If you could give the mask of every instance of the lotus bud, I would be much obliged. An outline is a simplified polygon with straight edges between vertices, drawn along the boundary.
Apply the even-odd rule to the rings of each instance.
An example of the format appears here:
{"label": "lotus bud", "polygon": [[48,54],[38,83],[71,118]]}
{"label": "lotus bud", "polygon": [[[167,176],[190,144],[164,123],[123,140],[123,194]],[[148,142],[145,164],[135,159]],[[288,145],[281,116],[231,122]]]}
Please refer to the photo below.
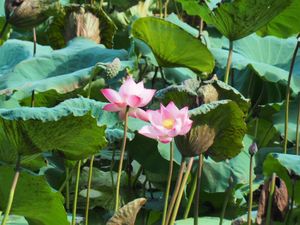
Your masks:
{"label": "lotus bud", "polygon": [[189,157],[199,156],[200,154],[205,152],[211,147],[214,142],[215,134],[215,130],[207,125],[205,124],[206,125],[201,125],[193,127],[192,128],[186,135],[180,136],[175,137],[175,142],[180,152],[181,152],[182,156]]}
{"label": "lotus bud", "polygon": [[249,154],[252,156],[256,154],[258,150],[258,148],[256,142],[254,142],[250,145],[249,150]]}

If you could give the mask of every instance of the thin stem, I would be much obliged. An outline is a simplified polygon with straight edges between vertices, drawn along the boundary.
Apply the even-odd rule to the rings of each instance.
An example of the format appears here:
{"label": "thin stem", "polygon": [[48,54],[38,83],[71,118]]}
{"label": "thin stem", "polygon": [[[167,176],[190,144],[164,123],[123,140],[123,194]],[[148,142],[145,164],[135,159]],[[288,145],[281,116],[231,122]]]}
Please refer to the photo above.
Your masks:
{"label": "thin stem", "polygon": [[134,175],[134,179],[132,183],[132,187],[135,187],[137,185],[138,179],[140,176],[143,170],[143,168],[141,165],[135,176]]}
{"label": "thin stem", "polygon": [[115,195],[115,186],[114,177],[113,170],[115,163],[115,159],[114,161],[115,157],[115,149],[113,149],[112,156],[111,164],[110,167],[110,171],[112,186],[114,197]]}
{"label": "thin stem", "polygon": [[33,31],[33,39],[34,45],[33,52],[33,56],[37,55],[36,54],[36,48],[37,42],[36,33],[36,29],[34,26]]}
{"label": "thin stem", "polygon": [[93,165],[95,157],[96,156],[92,155],[90,161],[89,170],[88,183],[86,201],[85,218],[85,225],[88,225],[89,207],[90,205],[90,193],[92,180],[93,170]]}
{"label": "thin stem", "polygon": [[232,191],[232,182],[229,182],[229,186],[226,192],[225,198],[223,204],[220,218],[219,225],[222,225],[223,224],[223,220],[225,216],[226,211],[229,199],[231,195]]}
{"label": "thin stem", "polygon": [[70,189],[69,180],[70,174],[70,170],[67,166],[66,171],[66,210],[69,211],[70,207]]}
{"label": "thin stem", "polygon": [[35,92],[33,89],[31,97],[31,107],[34,107],[35,105]]}
{"label": "thin stem", "polygon": [[164,6],[164,17],[166,18],[168,15],[168,8],[169,0],[166,0]]}
{"label": "thin stem", "polygon": [[2,221],[1,225],[6,225],[6,224],[8,220],[14,198],[15,192],[19,177],[20,173],[20,156],[18,156],[18,160],[17,158],[15,173],[12,184],[10,191],[8,200],[5,213]]}
{"label": "thin stem", "polygon": [[251,219],[252,214],[252,210],[253,196],[253,187],[252,176],[253,160],[253,153],[250,157],[250,161],[249,176],[249,185],[250,189],[249,194],[248,213],[247,220],[247,224],[250,225],[252,224],[252,217]]}
{"label": "thin stem", "polygon": [[170,221],[170,225],[174,225],[175,223],[175,222],[179,208],[183,194],[184,190],[185,187],[191,170],[191,168],[193,164],[194,158],[190,158],[185,175],[184,175],[178,195],[175,205],[173,213]]}
{"label": "thin stem", "polygon": [[300,91],[298,94],[298,106],[296,126],[296,155],[299,155],[299,131],[300,115]]}
{"label": "thin stem", "polygon": [[184,170],[186,166],[186,162],[183,156],[182,159],[181,164],[178,176],[176,183],[171,200],[169,206],[167,213],[166,222],[167,225],[169,224],[169,219],[170,221],[171,214],[173,210],[175,202],[177,198],[180,187],[182,181]]}
{"label": "thin stem", "polygon": [[271,220],[271,216],[272,204],[273,198],[275,187],[276,174],[274,173],[272,174],[271,187],[269,184],[269,194],[267,210],[266,223],[266,225],[270,225]]}
{"label": "thin stem", "polygon": [[100,8],[102,9],[103,8],[103,4],[104,0],[100,0]]}
{"label": "thin stem", "polygon": [[200,193],[201,185],[201,179],[203,163],[203,156],[201,153],[199,156],[198,164],[197,179],[197,183],[196,196],[195,196],[196,198],[194,202],[194,225],[198,225],[199,206]]}
{"label": "thin stem", "polygon": [[70,224],[75,225],[76,225],[76,221],[77,205],[78,197],[79,185],[80,175],[81,163],[81,159],[78,163],[77,168],[76,182],[75,186],[74,201],[73,206],[72,219],[72,223]]}
{"label": "thin stem", "polygon": [[154,88],[154,86],[157,75],[159,68],[160,67],[155,67],[155,70],[154,75],[151,82],[152,88]]}
{"label": "thin stem", "polygon": [[224,82],[227,84],[228,84],[229,77],[231,65],[232,64],[232,60],[233,46],[233,41],[230,41],[229,44],[229,50],[227,62],[225,76]]}
{"label": "thin stem", "polygon": [[[66,178],[61,186],[58,190],[58,192],[62,193],[61,192],[63,191],[67,184],[70,180],[72,177],[72,175],[76,166],[72,168],[71,170],[72,171],[68,173],[68,177],[67,175]],[[75,164],[77,165],[79,163]]]}
{"label": "thin stem", "polygon": [[162,225],[164,225],[166,224],[166,220],[168,205],[169,196],[171,183],[172,179],[173,169],[173,162],[174,148],[173,139],[170,143],[170,153],[169,170],[167,186],[165,194],[165,198],[164,209],[163,214]]}
{"label": "thin stem", "polygon": [[184,219],[187,219],[189,214],[190,210],[194,197],[195,193],[196,193],[197,185],[197,174],[196,174],[193,180],[193,181],[190,193],[191,193],[189,197],[188,202],[186,209],[184,213]]}
{"label": "thin stem", "polygon": [[284,137],[284,151],[285,155],[287,153],[288,133],[288,129],[289,111],[290,91],[290,88],[291,80],[295,63],[297,54],[299,47],[300,43],[297,39],[297,44],[295,49],[293,55],[291,63],[288,77],[288,81],[286,89],[286,97],[285,114],[285,120]]}
{"label": "thin stem", "polygon": [[159,6],[159,10],[160,18],[163,18],[163,5],[162,0],[158,0]]}
{"label": "thin stem", "polygon": [[120,158],[118,172],[117,178],[116,193],[115,211],[116,213],[119,208],[119,206],[120,202],[119,203],[120,186],[121,176],[123,163],[125,151],[127,136],[127,131],[128,121],[129,107],[127,107],[125,114],[124,131],[124,135],[122,145]]}

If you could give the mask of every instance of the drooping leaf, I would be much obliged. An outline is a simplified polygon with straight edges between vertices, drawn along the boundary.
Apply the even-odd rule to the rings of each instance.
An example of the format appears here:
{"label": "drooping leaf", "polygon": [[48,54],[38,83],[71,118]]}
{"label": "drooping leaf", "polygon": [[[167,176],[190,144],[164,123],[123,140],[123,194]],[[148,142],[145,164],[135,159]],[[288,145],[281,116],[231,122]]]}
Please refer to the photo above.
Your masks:
{"label": "drooping leaf", "polygon": [[[141,40],[147,44],[152,50],[159,65],[163,67],[186,67],[193,70],[197,72],[211,72],[214,67],[214,60],[211,54],[207,48],[198,40],[194,37],[189,34],[176,25],[161,19],[151,17],[137,19],[132,26],[132,35],[136,38]],[[178,40],[182,41],[186,45],[178,45]]]}
{"label": "drooping leaf", "polygon": [[[295,179],[295,190],[298,190],[300,187],[300,156],[292,155],[293,154],[288,154],[270,153],[265,160],[263,165],[264,175],[269,177],[274,173],[282,179],[283,179],[286,184],[290,197],[292,194],[292,182],[293,184],[292,177]],[[300,194],[299,192],[295,192],[295,196],[294,197],[296,202],[300,203]]]}
{"label": "drooping leaf", "polygon": [[[234,82],[232,85],[237,89],[245,96],[251,99],[253,103],[260,99],[259,104],[282,101],[285,97],[286,86],[287,82],[291,58],[297,42],[296,38],[282,39],[270,36],[262,38],[254,34],[250,36],[237,41],[235,40],[232,65],[234,76]],[[209,40],[209,48],[216,59],[217,74],[223,77],[228,55],[228,40],[225,38],[217,38],[211,37]],[[298,64],[296,64],[291,82],[291,90],[293,94],[300,91],[299,87],[300,80],[299,76],[300,72]],[[295,61],[299,61],[300,57],[300,53],[298,53]]]}
{"label": "drooping leaf", "polygon": [[112,119],[117,115],[105,113],[101,108],[105,104],[82,98],[77,99],[71,99],[64,102],[53,108],[36,108],[26,107],[11,109],[0,109],[1,125],[1,140],[1,160],[6,161],[11,158],[11,161],[16,158],[17,153],[24,155],[30,155],[46,151],[57,150],[62,152],[68,159],[80,159],[96,153],[106,145],[105,132],[106,125],[113,124],[118,120]]}
{"label": "drooping leaf", "polygon": [[211,138],[213,138],[213,143],[206,153],[210,156],[216,161],[221,161],[225,159],[231,158],[239,154],[243,146],[242,141],[246,131],[246,125],[244,121],[244,114],[237,104],[235,102],[226,100],[218,101],[208,104],[204,104],[197,108],[193,109],[189,112],[190,116],[193,121],[192,129],[199,127],[208,126],[212,130],[213,134]]}
{"label": "drooping leaf", "polygon": [[[36,176],[22,171],[20,175],[16,189],[13,203],[11,211],[11,214],[17,215],[24,216],[30,225],[51,225],[55,224],[68,225],[67,215],[63,206],[63,201],[62,196],[58,193],[53,191],[47,183],[43,176]],[[9,195],[9,193],[14,176],[15,172],[13,168],[1,166],[0,169],[0,180],[1,184],[0,189],[0,206],[2,210],[5,210]]]}
{"label": "drooping leaf", "polygon": [[265,25],[274,18],[292,3],[292,0],[262,0],[258,1],[254,0],[236,0],[228,2],[224,2],[217,4],[216,8],[212,9],[204,2],[199,4],[199,1],[193,0],[176,0],[181,3],[184,10],[186,10],[189,15],[197,15],[204,19],[205,22],[216,27],[222,34],[232,41],[240,39],[249,35],[255,32],[259,29]]}
{"label": "drooping leaf", "polygon": [[263,36],[271,35],[283,38],[287,38],[293,35],[300,33],[300,19],[298,15],[298,13],[300,9],[300,1],[296,0],[293,0],[291,5],[289,6],[277,16],[267,24],[257,31],[257,34]]}

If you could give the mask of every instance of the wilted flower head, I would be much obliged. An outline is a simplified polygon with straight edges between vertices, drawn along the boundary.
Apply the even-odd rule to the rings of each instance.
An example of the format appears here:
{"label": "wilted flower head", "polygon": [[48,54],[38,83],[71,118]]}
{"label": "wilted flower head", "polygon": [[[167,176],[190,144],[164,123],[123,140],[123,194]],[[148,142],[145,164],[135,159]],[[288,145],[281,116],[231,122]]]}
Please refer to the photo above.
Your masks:
{"label": "wilted flower head", "polygon": [[124,83],[121,86],[118,92],[112,89],[106,88],[108,89],[102,89],[101,92],[109,101],[110,103],[104,106],[103,110],[114,112],[119,112],[119,115],[123,120],[127,107],[129,107],[129,116],[139,118],[143,120],[147,119],[145,111],[138,108],[146,106],[150,102],[153,97],[155,93],[155,89],[148,89],[144,88],[143,82],[136,83],[131,76],[128,76]]}
{"label": "wilted flower head", "polygon": [[188,107],[184,107],[180,111],[173,102],[170,102],[165,108],[162,104],[159,110],[149,110],[146,112],[151,125],[145,126],[138,132],[143,135],[160,141],[163,143],[167,143],[171,141],[174,136],[186,134],[190,129],[192,125],[192,121],[189,119],[188,112]]}

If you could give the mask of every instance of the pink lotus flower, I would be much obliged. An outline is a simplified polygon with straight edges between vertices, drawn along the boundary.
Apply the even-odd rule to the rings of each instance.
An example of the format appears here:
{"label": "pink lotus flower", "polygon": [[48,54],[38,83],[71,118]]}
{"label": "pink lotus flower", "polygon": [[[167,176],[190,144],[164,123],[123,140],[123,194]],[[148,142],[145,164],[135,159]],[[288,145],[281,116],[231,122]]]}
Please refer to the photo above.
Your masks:
{"label": "pink lotus flower", "polygon": [[124,119],[126,108],[129,107],[129,116],[130,116],[144,120],[147,120],[147,116],[145,111],[138,108],[146,106],[150,102],[154,95],[156,90],[152,89],[148,89],[144,88],[143,82],[136,83],[131,76],[128,76],[124,83],[121,86],[118,92],[112,89],[102,89],[101,92],[109,101],[110,103],[104,106],[103,109],[107,111],[115,112],[119,112],[120,119]]}
{"label": "pink lotus flower", "polygon": [[139,130],[139,133],[150,138],[157,139],[163,143],[167,143],[171,141],[173,137],[180,135],[185,135],[191,128],[192,124],[192,120],[189,119],[188,112],[188,107],[184,107],[180,111],[173,102],[170,102],[165,108],[162,104],[160,109],[155,111],[149,110],[146,112],[151,125],[145,126]]}

